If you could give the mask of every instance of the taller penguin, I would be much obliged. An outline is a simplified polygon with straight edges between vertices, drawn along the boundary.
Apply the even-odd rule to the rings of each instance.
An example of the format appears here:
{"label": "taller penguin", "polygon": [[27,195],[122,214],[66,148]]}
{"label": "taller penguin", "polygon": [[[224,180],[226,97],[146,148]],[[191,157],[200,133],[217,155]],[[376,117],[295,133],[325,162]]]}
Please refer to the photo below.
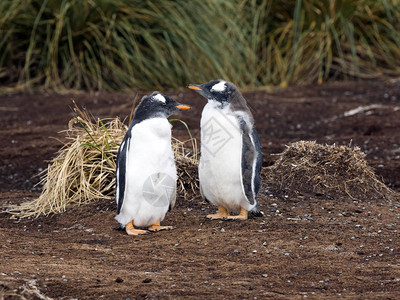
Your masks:
{"label": "taller penguin", "polygon": [[[219,207],[218,213],[206,216],[212,219],[248,219],[248,213],[254,216],[264,216],[259,210],[256,197],[260,186],[260,176],[262,161],[262,154],[260,141],[254,126],[254,120],[244,98],[235,85],[232,83],[221,80],[216,80],[200,85],[189,84],[188,88],[197,92],[208,100],[203,110],[200,124],[201,130],[201,155],[199,167],[200,192],[205,199]],[[239,215],[231,216],[231,211],[239,212]]]}
{"label": "taller penguin", "polygon": [[[144,96],[135,110],[133,119],[119,149],[117,157],[116,182],[116,191],[117,213],[116,219],[120,224],[120,228],[125,228],[128,235],[137,235],[155,231],[172,229],[172,226],[161,226],[160,223],[164,218],[168,210],[175,205],[177,174],[174,155],[171,145],[171,125],[166,118],[181,110],[188,110],[189,106],[180,104],[170,97],[155,92],[149,96]],[[147,230],[138,229],[134,226],[147,227]]]}

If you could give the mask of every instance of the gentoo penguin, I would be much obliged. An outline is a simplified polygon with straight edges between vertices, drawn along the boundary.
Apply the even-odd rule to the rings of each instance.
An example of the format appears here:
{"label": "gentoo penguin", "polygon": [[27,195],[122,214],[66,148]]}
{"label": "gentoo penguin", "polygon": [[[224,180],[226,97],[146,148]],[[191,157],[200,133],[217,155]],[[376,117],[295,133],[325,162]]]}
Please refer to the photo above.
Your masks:
{"label": "gentoo penguin", "polygon": [[[237,88],[233,83],[220,80],[216,80],[200,85],[191,84],[187,87],[197,92],[208,100],[203,110],[200,124],[201,130],[201,156],[198,169],[200,185],[200,192],[205,199],[219,207],[218,213],[206,216],[212,219],[248,219],[248,213],[254,216],[263,216],[263,212],[259,211],[256,197],[260,186],[260,174],[262,162],[262,154],[260,141],[254,126],[254,120],[244,98]],[[241,210],[239,215],[233,216],[229,212]]]}
{"label": "gentoo penguin", "polygon": [[[119,149],[117,157],[116,180],[116,191],[117,213],[116,219],[120,224],[117,229],[125,228],[127,234],[132,235],[146,234],[150,231],[155,231],[172,229],[172,226],[160,226],[160,222],[164,219],[167,211],[175,205],[177,174],[173,151],[171,147],[171,125],[166,118],[181,110],[187,110],[191,106],[184,105],[167,96],[155,92],[149,96],[144,96],[134,112],[133,119]],[[147,230],[138,229],[134,226],[147,228]]]}

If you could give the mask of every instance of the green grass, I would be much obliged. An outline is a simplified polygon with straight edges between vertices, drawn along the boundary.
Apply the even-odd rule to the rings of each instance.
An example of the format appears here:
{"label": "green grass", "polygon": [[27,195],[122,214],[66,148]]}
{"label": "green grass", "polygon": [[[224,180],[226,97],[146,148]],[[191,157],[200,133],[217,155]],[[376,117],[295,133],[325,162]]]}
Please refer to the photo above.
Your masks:
{"label": "green grass", "polygon": [[65,89],[106,90],[159,89],[184,86],[190,82],[200,83],[218,78],[225,78],[241,86],[290,85],[320,82],[332,79],[369,78],[385,75],[396,76],[400,75],[400,0],[289,0],[284,2],[268,0],[195,0],[191,1],[93,0],[88,1],[72,0],[1,0],[0,5],[0,85],[2,90],[30,90],[39,88],[59,91]]}
{"label": "green grass", "polygon": [[0,51],[0,81],[21,88],[29,88],[39,85],[47,89],[59,89],[64,88],[93,90],[149,89],[181,86],[190,82],[203,82],[214,76],[228,78],[245,83],[251,82],[250,76],[246,76],[246,64],[236,64],[252,54],[249,48],[240,46],[244,41],[240,27],[229,17],[235,8],[230,3],[222,4],[217,0],[211,1],[194,0],[190,1],[94,0],[90,1],[70,0],[1,0],[0,5],[0,28],[1,32]]}
{"label": "green grass", "polygon": [[395,0],[289,0],[284,2],[263,0],[264,1],[243,1],[243,9],[248,17],[245,21],[251,47],[258,57],[259,63],[256,72],[261,85],[271,84],[285,86],[289,84],[300,84],[325,81],[329,79],[370,78],[385,75],[400,75],[400,1]]}

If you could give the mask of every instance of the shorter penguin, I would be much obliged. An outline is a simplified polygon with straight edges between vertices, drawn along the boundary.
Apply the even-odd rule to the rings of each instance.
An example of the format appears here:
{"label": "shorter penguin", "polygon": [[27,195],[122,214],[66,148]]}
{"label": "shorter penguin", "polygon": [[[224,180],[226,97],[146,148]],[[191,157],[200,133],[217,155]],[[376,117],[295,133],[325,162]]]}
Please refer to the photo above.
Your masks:
{"label": "shorter penguin", "polygon": [[[219,207],[218,213],[206,217],[213,219],[248,219],[248,213],[254,216],[263,216],[263,212],[259,211],[256,197],[260,186],[260,175],[262,163],[262,153],[260,141],[254,126],[254,120],[244,98],[234,84],[223,80],[216,80],[200,85],[189,84],[188,88],[197,92],[208,100],[203,110],[200,124],[201,130],[201,156],[199,164],[199,170],[200,191],[204,199]],[[231,211],[241,212],[235,216],[230,215]]]}
{"label": "shorter penguin", "polygon": [[[174,229],[172,226],[161,226],[160,223],[164,218],[167,212],[174,206],[176,197],[176,190],[177,174],[173,151],[171,145],[171,125],[166,118],[179,111],[190,109],[190,106],[184,105],[167,96],[155,92],[149,96],[144,96],[134,112],[133,119],[119,149],[117,157],[116,180],[116,191],[117,213],[116,219],[120,224],[117,229],[125,228],[128,235],[138,235],[154,231]],[[134,227],[144,227],[148,230],[138,229]]]}

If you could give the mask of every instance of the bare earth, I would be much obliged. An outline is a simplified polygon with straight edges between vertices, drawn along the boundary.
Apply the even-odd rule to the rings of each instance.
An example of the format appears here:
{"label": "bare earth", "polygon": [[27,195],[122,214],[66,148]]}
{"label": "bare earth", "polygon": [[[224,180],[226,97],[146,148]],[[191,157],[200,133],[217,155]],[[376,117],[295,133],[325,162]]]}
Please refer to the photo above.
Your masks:
{"label": "bare earth", "polygon": [[[86,206],[75,207],[62,214],[34,219],[15,220],[5,213],[0,214],[0,295],[23,294],[30,300],[44,296],[60,299],[174,299],[179,298],[264,299],[311,298],[400,299],[400,197],[392,201],[371,199],[366,195],[359,195],[358,199],[325,196],[319,194],[285,198],[285,191],[270,191],[264,183],[259,196],[260,207],[266,217],[239,221],[207,221],[204,216],[217,210],[195,194],[185,199],[180,195],[175,209],[169,213],[163,223],[176,226],[176,230],[133,237],[112,229],[118,224],[114,219],[116,207],[113,200],[98,201]],[[400,82],[375,82],[347,82],[244,93],[254,113],[257,128],[263,145],[264,167],[271,165],[288,143],[303,140],[315,140],[319,143],[359,146],[367,155],[368,162],[386,185],[400,193]],[[120,94],[71,94],[67,95],[37,94],[0,95],[0,204],[18,203],[38,197],[41,188],[35,186],[39,179],[37,175],[60,147],[64,136],[58,132],[65,129],[72,116],[72,98],[96,117],[127,117],[131,109],[133,96]],[[192,110],[176,116],[187,122],[195,136],[199,137],[199,120],[205,100],[190,91],[172,91],[167,94],[181,102],[194,106]],[[188,138],[184,127],[175,122],[173,136],[183,139]]]}

